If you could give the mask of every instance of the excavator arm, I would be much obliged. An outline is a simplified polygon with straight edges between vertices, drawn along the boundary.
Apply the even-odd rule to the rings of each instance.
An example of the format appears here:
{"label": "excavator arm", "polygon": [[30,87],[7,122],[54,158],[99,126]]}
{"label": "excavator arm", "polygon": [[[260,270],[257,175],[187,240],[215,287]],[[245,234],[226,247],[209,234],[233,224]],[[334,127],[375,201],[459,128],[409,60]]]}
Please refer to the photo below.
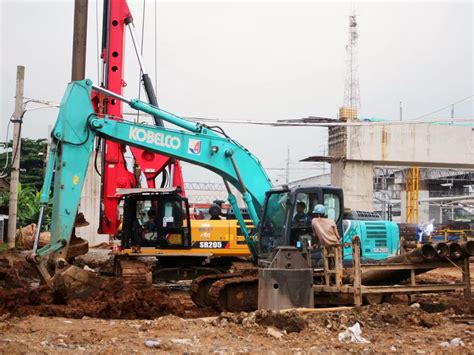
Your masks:
{"label": "excavator arm", "polygon": [[[41,197],[42,210],[49,200],[49,192],[53,181],[53,200],[51,234],[50,243],[39,250],[34,249],[32,257],[44,279],[49,282],[53,282],[62,267],[68,266],[65,257],[72,232],[82,190],[94,142],[96,136],[184,161],[209,169],[223,178],[229,193],[229,201],[232,205],[253,257],[256,258],[256,250],[245,226],[244,220],[237,205],[235,196],[231,193],[228,182],[241,192],[253,222],[258,224],[265,197],[265,192],[271,188],[271,183],[258,159],[246,149],[223,133],[197,123],[191,122],[138,100],[130,100],[99,87],[94,86],[90,80],[70,82],[61,104],[59,115],[53,130],[51,146]],[[90,99],[91,90],[99,91],[114,98],[125,102],[133,108],[150,114],[185,130],[176,130],[163,127],[139,124],[98,117],[94,112]],[[47,271],[46,261],[52,254],[56,269],[53,276]],[[38,224],[38,232],[41,224],[41,219]]]}

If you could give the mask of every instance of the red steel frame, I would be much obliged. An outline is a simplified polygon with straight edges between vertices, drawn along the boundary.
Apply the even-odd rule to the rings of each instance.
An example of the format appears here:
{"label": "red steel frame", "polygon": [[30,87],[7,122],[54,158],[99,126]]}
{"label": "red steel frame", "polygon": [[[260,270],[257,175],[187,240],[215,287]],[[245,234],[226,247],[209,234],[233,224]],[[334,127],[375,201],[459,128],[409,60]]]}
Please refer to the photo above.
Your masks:
{"label": "red steel frame", "polygon": [[[138,182],[133,173],[128,170],[124,156],[126,146],[106,140],[103,144],[102,196],[101,220],[98,232],[102,234],[116,234],[119,224],[118,207],[120,199],[116,194],[117,188],[126,188],[137,187]],[[104,63],[104,81],[103,86],[109,90],[121,95],[123,94],[123,89],[126,85],[123,73],[125,33],[127,22],[132,20],[132,16],[128,6],[126,0],[109,0],[109,15],[107,19],[108,39],[101,55]],[[180,163],[167,157],[139,149],[130,147],[136,162],[146,177],[148,187],[155,187],[155,178],[168,167],[173,172],[171,177],[173,186],[180,186],[184,196],[184,183]],[[98,114],[108,114],[112,119],[123,120],[122,102],[114,99],[108,99],[100,96],[93,98]]]}

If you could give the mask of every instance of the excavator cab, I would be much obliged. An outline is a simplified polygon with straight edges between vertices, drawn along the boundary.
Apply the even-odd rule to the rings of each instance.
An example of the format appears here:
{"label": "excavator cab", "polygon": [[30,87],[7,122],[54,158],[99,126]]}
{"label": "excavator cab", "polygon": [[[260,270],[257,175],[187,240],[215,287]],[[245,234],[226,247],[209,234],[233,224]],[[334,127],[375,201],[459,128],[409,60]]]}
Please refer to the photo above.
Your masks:
{"label": "excavator cab", "polygon": [[291,246],[301,248],[314,242],[313,234],[311,225],[312,215],[312,211],[315,205],[320,204],[325,205],[328,212],[328,217],[335,221],[340,235],[342,236],[343,206],[343,192],[340,188],[329,186],[315,186],[307,187],[301,186],[291,187],[283,186],[271,190],[267,192],[262,217],[257,234],[259,255],[260,260],[269,259],[278,246]]}
{"label": "excavator cab", "polygon": [[123,216],[121,240],[121,249],[127,249],[138,250],[143,247],[168,248],[190,248],[192,244],[191,241],[191,232],[188,199],[180,195],[177,188],[144,188],[142,189],[123,189],[118,191],[123,200]]}

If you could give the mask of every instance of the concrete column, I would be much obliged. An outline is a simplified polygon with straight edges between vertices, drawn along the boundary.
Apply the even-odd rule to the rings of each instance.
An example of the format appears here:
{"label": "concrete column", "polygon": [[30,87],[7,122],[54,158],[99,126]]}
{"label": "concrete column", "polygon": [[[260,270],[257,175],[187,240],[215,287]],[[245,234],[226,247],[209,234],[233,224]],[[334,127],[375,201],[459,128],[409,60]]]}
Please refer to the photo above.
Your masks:
{"label": "concrete column", "polygon": [[[109,241],[109,236],[106,234],[99,234],[97,233],[100,217],[99,218],[100,196],[100,182],[101,184],[100,176],[95,172],[94,164],[95,152],[93,152],[90,161],[81,196],[79,211],[83,213],[85,218],[90,224],[89,226],[77,228],[76,231],[77,236],[86,240],[89,241],[89,245],[92,246]],[[97,163],[100,168],[101,165],[100,154],[99,154]]]}
{"label": "concrete column", "polygon": [[[430,221],[429,206],[428,204],[424,203],[423,204],[419,204],[418,208],[419,210],[419,222],[421,223],[425,223]],[[419,199],[424,199],[429,198],[429,191],[425,190],[420,190],[419,193]]]}
{"label": "concrete column", "polygon": [[21,127],[24,107],[23,100],[25,66],[17,66],[16,88],[15,105],[15,111],[11,122],[13,122],[12,161],[10,180],[9,207],[8,229],[7,248],[11,249],[15,248],[15,244],[17,225],[18,200],[20,172],[21,134]]}
{"label": "concrete column", "polygon": [[344,192],[344,206],[356,210],[373,211],[373,164],[365,162],[340,161],[331,164],[331,184],[333,185],[342,187]]}
{"label": "concrete column", "polygon": [[[419,217],[418,222],[421,223],[425,223],[430,221],[430,208],[428,204],[424,203],[423,204],[419,204],[418,209],[418,215]],[[402,189],[401,196],[401,220],[404,224],[405,223],[407,222],[406,213],[406,191]],[[429,191],[425,190],[419,190],[419,199],[425,199],[429,197]],[[437,216],[435,220],[438,220]]]}
{"label": "concrete column", "polygon": [[87,40],[87,30],[88,8],[88,0],[75,0],[74,11],[74,21],[73,42],[72,63],[71,80],[74,81],[85,79],[86,54]]}

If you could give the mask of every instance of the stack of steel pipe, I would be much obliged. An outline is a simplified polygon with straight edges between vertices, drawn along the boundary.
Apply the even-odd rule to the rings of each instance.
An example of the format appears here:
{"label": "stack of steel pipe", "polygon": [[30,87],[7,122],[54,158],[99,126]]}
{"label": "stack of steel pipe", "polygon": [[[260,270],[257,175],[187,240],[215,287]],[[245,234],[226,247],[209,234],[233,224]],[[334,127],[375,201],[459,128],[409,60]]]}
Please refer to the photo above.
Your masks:
{"label": "stack of steel pipe", "polygon": [[416,241],[417,239],[417,231],[418,225],[413,223],[397,223],[399,230],[399,236],[404,238],[407,241]]}
{"label": "stack of steel pipe", "polygon": [[[402,263],[413,263],[420,264],[427,263],[427,269],[417,269],[415,274],[421,274],[434,268],[430,266],[431,262],[442,259],[449,258],[456,261],[459,261],[468,257],[474,256],[474,240],[461,243],[454,242],[447,244],[442,242],[435,244],[425,244],[404,254],[392,257],[382,262],[382,265]],[[396,283],[410,278],[410,270],[367,270],[362,273],[362,283],[366,285],[383,283],[385,284]]]}

